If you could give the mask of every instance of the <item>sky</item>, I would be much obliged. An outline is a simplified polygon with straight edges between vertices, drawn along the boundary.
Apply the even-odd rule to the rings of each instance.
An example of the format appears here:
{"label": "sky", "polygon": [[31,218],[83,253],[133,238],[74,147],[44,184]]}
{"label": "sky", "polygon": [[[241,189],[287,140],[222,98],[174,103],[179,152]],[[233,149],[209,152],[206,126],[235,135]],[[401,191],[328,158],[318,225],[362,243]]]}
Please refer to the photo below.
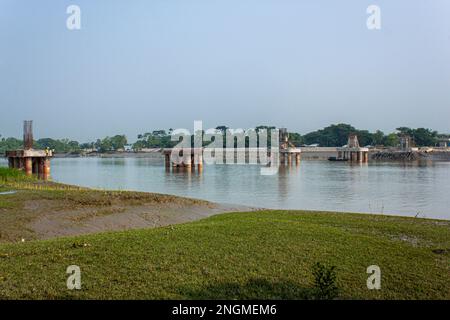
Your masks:
{"label": "sky", "polygon": [[[294,132],[305,133],[322,128],[332,123],[349,123],[360,129],[391,131],[400,126],[432,128],[441,132],[450,132],[450,0],[421,1],[417,0],[344,0],[144,0],[140,1],[90,0],[54,1],[0,0],[0,135],[22,137],[22,120],[33,119],[35,137],[70,138],[82,142],[116,134],[126,134],[131,142],[138,134],[158,129],[185,128],[193,130],[193,120],[202,120],[204,129],[224,125],[234,128],[249,128],[264,124],[285,127]],[[78,5],[81,10],[81,30],[69,30],[66,26],[68,5]],[[368,5],[379,5],[381,16],[381,30],[369,30],[366,25]]]}

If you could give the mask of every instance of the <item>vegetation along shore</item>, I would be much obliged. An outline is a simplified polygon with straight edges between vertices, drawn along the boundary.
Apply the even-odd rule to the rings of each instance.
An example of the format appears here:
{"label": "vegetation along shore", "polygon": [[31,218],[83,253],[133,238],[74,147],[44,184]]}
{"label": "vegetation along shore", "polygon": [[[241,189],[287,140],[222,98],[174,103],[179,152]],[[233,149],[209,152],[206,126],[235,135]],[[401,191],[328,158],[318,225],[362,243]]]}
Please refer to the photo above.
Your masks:
{"label": "vegetation along shore", "polygon": [[[379,130],[372,132],[365,130],[358,129],[348,124],[333,124],[322,129],[303,134],[295,132],[290,132],[290,141],[297,147],[304,145],[315,145],[323,147],[340,147],[346,144],[350,133],[356,134],[362,146],[370,145],[374,146],[395,147],[399,145],[399,137],[403,135],[407,135],[411,137],[415,145],[419,147],[427,146],[432,147],[438,145],[439,141],[443,139],[449,143],[450,134],[446,133],[439,133],[430,129],[401,127],[397,128],[396,132],[386,134]],[[42,149],[49,148],[60,154],[76,154],[93,152],[106,153],[125,149],[136,151],[155,148],[169,148],[174,146],[177,142],[171,140],[171,134],[174,129],[163,130],[155,130],[139,134],[133,143],[130,138],[123,134],[119,134],[102,138],[95,141],[82,143],[75,140],[67,139],[40,138],[33,143],[37,149]],[[0,131],[0,153],[10,150],[18,149],[23,145],[23,141],[13,137],[2,137]],[[265,129],[269,130],[275,128],[274,126],[259,125],[255,128],[256,130]],[[225,134],[227,126],[222,125],[215,128]]]}

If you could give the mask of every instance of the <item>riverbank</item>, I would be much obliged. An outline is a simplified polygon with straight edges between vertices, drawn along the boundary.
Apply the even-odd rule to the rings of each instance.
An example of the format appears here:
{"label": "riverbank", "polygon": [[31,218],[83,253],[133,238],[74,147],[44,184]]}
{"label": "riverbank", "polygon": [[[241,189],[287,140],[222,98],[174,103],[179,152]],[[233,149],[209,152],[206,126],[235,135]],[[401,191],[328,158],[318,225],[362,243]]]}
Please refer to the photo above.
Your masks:
{"label": "riverbank", "polygon": [[[313,290],[312,266],[317,262],[336,267],[338,299],[450,299],[450,280],[448,263],[450,256],[449,223],[441,221],[369,215],[291,211],[263,211],[257,212],[223,214],[190,223],[159,228],[107,233],[59,239],[0,245],[0,298],[7,299],[311,299]],[[81,268],[82,290],[68,290],[66,286],[66,269],[71,264]],[[368,290],[366,267],[378,264],[382,273],[381,290]]]}
{"label": "riverbank", "polygon": [[[19,175],[2,180],[0,191],[17,190],[16,194],[0,195],[0,230],[2,237],[0,245],[0,298],[7,299],[310,299],[314,297],[312,267],[317,261],[337,268],[338,299],[450,299],[450,276],[448,263],[450,256],[450,222],[442,220],[345,213],[271,210],[220,214],[196,221],[159,227],[92,234],[67,237],[56,234],[45,240],[28,240],[41,238],[29,226],[43,213],[45,217],[61,217],[70,224],[82,225],[94,217],[109,217],[129,211],[132,216],[134,209],[144,206],[164,209],[166,216],[181,216],[192,208],[205,216],[212,204],[204,201],[157,194],[94,190],[27,179]],[[68,290],[66,286],[68,265],[77,265],[81,268],[82,290]],[[379,265],[382,273],[381,290],[368,290],[366,268],[371,265]],[[123,229],[129,228],[124,221]]]}
{"label": "riverbank", "polygon": [[[107,231],[113,231],[164,226],[192,221],[207,217],[218,213],[253,210],[252,208],[243,206],[218,204],[201,200],[154,193],[119,191],[97,190],[49,182],[45,182],[27,178],[19,174],[9,177],[9,181],[2,180],[0,175],[0,200],[0,242],[11,242],[48,239],[57,237],[89,234]],[[4,173],[11,170],[0,168]]]}

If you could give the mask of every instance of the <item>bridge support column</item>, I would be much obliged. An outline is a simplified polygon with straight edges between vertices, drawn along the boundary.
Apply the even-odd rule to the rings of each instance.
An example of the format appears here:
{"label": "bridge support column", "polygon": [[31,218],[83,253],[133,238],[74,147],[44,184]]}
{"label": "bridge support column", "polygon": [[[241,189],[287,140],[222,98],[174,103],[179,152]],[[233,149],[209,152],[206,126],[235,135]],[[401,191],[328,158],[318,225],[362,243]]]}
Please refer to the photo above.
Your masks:
{"label": "bridge support column", "polygon": [[48,180],[50,177],[50,160],[47,158],[46,157],[43,161],[43,178],[44,180]]}
{"label": "bridge support column", "polygon": [[28,157],[26,158],[24,158],[24,168],[25,173],[27,176],[31,176],[32,174],[32,158]]}
{"label": "bridge support column", "polygon": [[201,173],[203,170],[203,156],[200,152],[197,156],[198,161],[197,163],[197,167],[198,173]]}
{"label": "bridge support column", "polygon": [[187,154],[183,154],[183,163],[184,167],[185,167],[190,169],[191,167],[191,163],[192,165],[191,160],[192,160],[191,153]]}
{"label": "bridge support column", "polygon": [[171,163],[170,159],[170,155],[169,153],[165,153],[165,166],[166,170],[168,167],[169,169],[171,164],[170,161]]}

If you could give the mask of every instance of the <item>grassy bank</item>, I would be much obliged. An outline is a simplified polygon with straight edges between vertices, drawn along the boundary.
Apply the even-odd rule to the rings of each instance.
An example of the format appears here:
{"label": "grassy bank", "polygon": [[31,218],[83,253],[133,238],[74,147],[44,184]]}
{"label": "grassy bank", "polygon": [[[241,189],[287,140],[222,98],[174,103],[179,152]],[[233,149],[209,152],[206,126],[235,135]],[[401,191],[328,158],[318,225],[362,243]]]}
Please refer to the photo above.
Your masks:
{"label": "grassy bank", "polygon": [[[193,222],[158,228],[134,230],[34,241],[0,243],[0,298],[41,299],[211,299],[308,299],[314,297],[312,267],[317,261],[336,268],[338,297],[342,299],[450,299],[450,222],[427,219],[372,215],[294,211],[256,211],[224,214]],[[65,206],[110,206],[103,200],[122,202],[173,201],[169,196],[122,192],[118,193],[97,191],[45,184],[38,189],[33,181],[25,183],[21,177],[2,182],[5,190],[13,183],[24,185],[18,194],[1,196],[0,229],[4,232],[4,223],[10,221],[10,228],[20,233],[25,224],[14,225],[14,219],[27,219],[28,209],[22,207],[17,197],[33,196],[34,201],[46,200]],[[68,265],[78,265],[81,269],[82,289],[70,291],[66,286]],[[382,273],[381,290],[368,290],[366,268],[371,265],[379,265]]]}
{"label": "grassy bank", "polygon": [[[449,252],[449,223],[422,219],[350,214],[269,211],[261,212],[226,214],[191,223],[161,228],[99,234],[79,237],[0,245],[0,298],[45,298],[154,299],[191,298],[228,299],[253,298],[296,299],[309,298],[313,282],[311,267],[317,261],[337,266],[337,282],[340,289],[339,297],[345,299],[363,298],[410,299],[450,299]],[[66,267],[74,264],[80,266],[82,273],[82,291],[70,291],[66,289]],[[368,290],[366,286],[366,267],[375,264],[381,267],[382,273],[382,290]]]}

